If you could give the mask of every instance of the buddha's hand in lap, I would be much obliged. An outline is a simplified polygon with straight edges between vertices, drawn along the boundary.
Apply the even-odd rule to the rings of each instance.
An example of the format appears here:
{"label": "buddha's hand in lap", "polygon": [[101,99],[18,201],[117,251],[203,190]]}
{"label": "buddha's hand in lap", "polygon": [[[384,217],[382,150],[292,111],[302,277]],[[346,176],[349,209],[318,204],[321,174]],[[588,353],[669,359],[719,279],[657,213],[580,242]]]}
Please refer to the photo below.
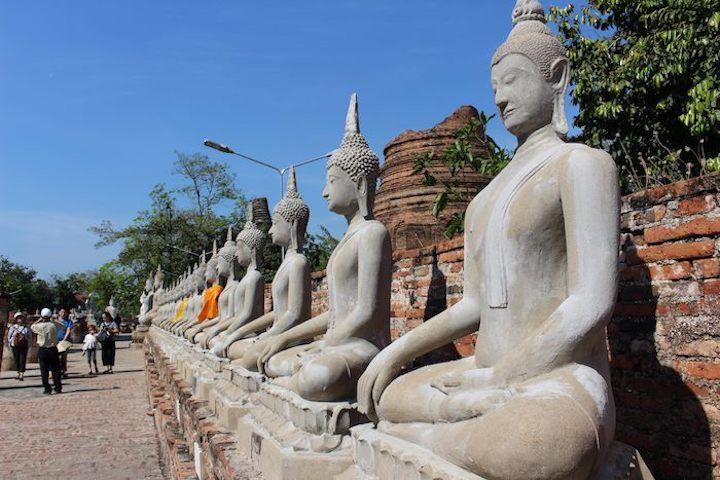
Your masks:
{"label": "buddha's hand in lap", "polygon": [[258,358],[257,364],[259,373],[265,374],[265,365],[273,356],[287,348],[289,342],[281,335],[268,339],[268,340],[263,351]]}
{"label": "buddha's hand in lap", "polygon": [[499,377],[494,368],[480,368],[478,369],[473,369],[460,372],[455,372],[437,377],[437,378],[430,382],[432,387],[447,395],[460,390],[489,390],[499,388],[504,386],[504,382]]}
{"label": "buddha's hand in lap", "polygon": [[380,352],[370,363],[361,377],[358,382],[357,390],[358,410],[366,415],[373,421],[377,423],[379,419],[374,408],[378,404],[383,393],[390,383],[396,378],[400,371],[403,363],[393,358],[392,348],[388,347]]}
{"label": "buddha's hand in lap", "polygon": [[224,342],[218,340],[212,348],[211,351],[212,354],[220,358],[225,357],[226,346],[225,346]]}

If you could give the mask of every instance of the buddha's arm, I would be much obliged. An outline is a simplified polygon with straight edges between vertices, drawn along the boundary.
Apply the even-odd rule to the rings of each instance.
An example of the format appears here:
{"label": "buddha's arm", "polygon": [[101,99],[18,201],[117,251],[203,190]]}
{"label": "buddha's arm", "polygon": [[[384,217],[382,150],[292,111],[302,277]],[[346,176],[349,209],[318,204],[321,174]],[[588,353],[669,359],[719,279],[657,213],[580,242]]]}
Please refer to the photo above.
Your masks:
{"label": "buddha's arm", "polygon": [[267,345],[258,359],[257,365],[260,372],[264,374],[264,366],[271,357],[296,342],[311,339],[326,332],[329,324],[330,316],[330,312],[326,312],[318,316],[304,322],[287,331],[275,336],[267,338]]}
{"label": "buddha's arm", "polygon": [[275,313],[272,311],[246,324],[229,334],[226,343],[229,345],[252,334],[266,329],[272,324],[275,318]]}
{"label": "buddha's arm", "polygon": [[313,338],[326,332],[329,324],[330,314],[328,311],[296,326],[279,335],[287,345],[297,342]]}
{"label": "buddha's arm", "polygon": [[303,305],[310,293],[307,289],[307,284],[306,279],[308,266],[306,261],[302,260],[302,265],[297,265],[296,268],[292,268],[288,276],[288,283],[287,306],[285,311],[269,329],[265,332],[264,336],[273,336],[278,335],[291,329],[300,324],[300,323],[307,318],[303,318]]}
{"label": "buddha's arm", "polygon": [[372,361],[360,379],[358,385],[358,402],[360,411],[375,419],[375,405],[379,403],[382,394],[387,387],[398,374],[403,366],[416,358],[446,345],[454,340],[477,331],[480,323],[480,308],[479,303],[470,289],[465,289],[466,293],[462,300],[404,335],[380,352]]}
{"label": "buddha's arm", "polygon": [[597,337],[604,334],[604,329],[613,311],[616,296],[619,237],[619,192],[616,167],[612,159],[607,154],[593,155],[590,151],[582,150],[573,153],[565,166],[565,174],[561,176],[561,198],[565,222],[567,258],[568,297],[527,340],[522,343],[511,353],[500,359],[494,367],[494,375],[500,383],[513,383],[542,374],[586,356]]}
{"label": "buddha's arm", "polygon": [[[332,334],[332,339],[328,338],[328,342],[332,344],[354,337],[367,338],[369,332],[375,325],[371,324],[376,315],[377,299],[381,294],[381,289],[390,287],[383,280],[388,280],[390,273],[381,271],[383,268],[392,269],[390,237],[386,229],[372,224],[363,234],[359,241],[362,246],[358,253],[358,276],[357,283],[358,287],[356,304],[350,313],[344,318],[337,322]],[[386,322],[390,319],[381,319]]]}

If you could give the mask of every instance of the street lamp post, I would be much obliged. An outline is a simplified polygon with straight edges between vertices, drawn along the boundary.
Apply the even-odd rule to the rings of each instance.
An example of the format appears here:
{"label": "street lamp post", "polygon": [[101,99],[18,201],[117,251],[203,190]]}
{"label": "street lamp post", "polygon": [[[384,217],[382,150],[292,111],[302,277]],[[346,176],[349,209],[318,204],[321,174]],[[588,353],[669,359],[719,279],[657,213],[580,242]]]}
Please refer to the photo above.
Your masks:
{"label": "street lamp post", "polygon": [[273,165],[237,152],[228,146],[207,139],[202,143],[208,147],[224,153],[234,155],[250,161],[270,169],[279,174],[281,187],[280,192],[281,199],[284,195],[285,182],[284,181],[284,174],[292,167],[296,168],[330,157],[332,152],[291,165],[281,169]]}

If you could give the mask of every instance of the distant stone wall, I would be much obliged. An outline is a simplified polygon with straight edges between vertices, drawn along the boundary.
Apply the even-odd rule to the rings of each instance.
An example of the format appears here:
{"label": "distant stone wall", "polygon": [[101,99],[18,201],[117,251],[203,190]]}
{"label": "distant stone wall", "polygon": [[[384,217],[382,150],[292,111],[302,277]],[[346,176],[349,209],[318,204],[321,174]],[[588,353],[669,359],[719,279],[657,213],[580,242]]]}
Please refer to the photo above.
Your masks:
{"label": "distant stone wall", "polygon": [[[618,414],[617,438],[638,448],[658,479],[710,480],[720,478],[717,456],[720,438],[720,239],[719,176],[707,176],[623,197],[621,221],[622,230],[620,262],[621,279],[616,310],[608,329],[613,385]],[[458,301],[463,293],[463,242],[461,238],[427,248],[394,251],[391,332],[394,340]],[[422,364],[473,355],[474,338],[473,334],[420,360]],[[328,306],[325,271],[313,273],[313,316],[326,311]]]}

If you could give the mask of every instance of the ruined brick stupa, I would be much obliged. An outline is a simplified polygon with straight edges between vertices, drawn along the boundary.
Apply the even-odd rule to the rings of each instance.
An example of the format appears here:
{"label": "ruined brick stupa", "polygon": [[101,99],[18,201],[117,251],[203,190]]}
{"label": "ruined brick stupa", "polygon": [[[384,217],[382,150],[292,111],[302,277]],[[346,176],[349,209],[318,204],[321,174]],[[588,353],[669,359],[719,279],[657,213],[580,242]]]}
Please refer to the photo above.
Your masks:
{"label": "ruined brick stupa", "polygon": [[[470,122],[472,118],[480,118],[477,109],[471,106],[462,106],[451,115],[431,129],[420,131],[407,130],[390,141],[384,149],[385,162],[380,174],[381,185],[376,195],[375,208],[376,218],[386,225],[390,233],[394,249],[409,249],[426,247],[447,239],[444,235],[445,226],[453,214],[465,211],[468,202],[450,202],[439,218],[435,218],[432,212],[435,198],[443,189],[441,181],[450,179],[450,172],[437,161],[437,167],[431,167],[430,172],[439,180],[435,186],[424,186],[422,175],[412,175],[415,159],[429,151],[434,151],[437,158],[456,141],[455,133]],[[460,189],[466,189],[469,193],[468,198],[472,198],[476,193],[488,184],[491,178],[477,173],[467,167],[457,177]],[[480,156],[487,151],[485,146],[478,146],[473,153]]]}

